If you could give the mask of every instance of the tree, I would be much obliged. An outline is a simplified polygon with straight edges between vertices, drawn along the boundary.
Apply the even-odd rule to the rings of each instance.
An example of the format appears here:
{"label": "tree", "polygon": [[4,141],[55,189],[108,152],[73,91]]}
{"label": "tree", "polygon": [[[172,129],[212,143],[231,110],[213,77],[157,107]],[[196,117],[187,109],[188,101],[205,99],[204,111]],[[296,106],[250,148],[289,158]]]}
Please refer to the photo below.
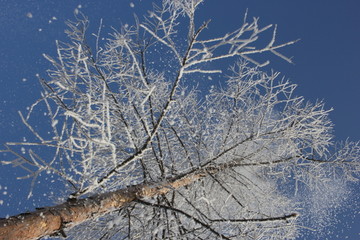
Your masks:
{"label": "tree", "polygon": [[[27,115],[20,115],[24,123],[37,139],[33,142],[7,143],[5,151],[13,153],[17,158],[2,163],[23,167],[34,181],[43,172],[57,175],[67,187],[64,197],[68,199],[60,204],[0,220],[0,236],[4,239],[24,239],[56,234],[77,239],[137,239],[291,239],[297,237],[300,228],[309,214],[306,210],[318,203],[309,201],[311,196],[328,193],[335,185],[339,192],[359,176],[359,143],[346,142],[334,144],[332,140],[332,124],[322,102],[310,103],[294,93],[296,86],[285,79],[279,79],[279,73],[266,73],[261,68],[270,62],[256,60],[256,54],[270,52],[291,63],[278,49],[294,43],[275,44],[276,26],[260,27],[256,18],[249,22],[246,15],[240,28],[222,36],[208,39],[203,37],[209,22],[196,26],[195,13],[202,0],[164,0],[161,6],[155,8],[144,21],[137,20],[135,26],[125,26],[119,31],[115,31],[104,46],[99,46],[100,30],[94,47],[86,40],[87,19],[80,14],[74,22],[68,22],[69,43],[57,42],[58,58],[43,55],[54,65],[48,72],[48,80],[40,79],[44,89],[41,99],[32,105]],[[38,109],[47,109],[53,136],[45,138],[41,129],[30,124]],[[273,30],[271,41],[263,47],[257,47],[257,41],[262,33]],[[217,86],[202,90],[209,78],[228,78]],[[325,199],[329,207],[341,198]],[[27,154],[22,154],[22,147],[28,147]],[[223,65],[230,62],[230,69]]]}

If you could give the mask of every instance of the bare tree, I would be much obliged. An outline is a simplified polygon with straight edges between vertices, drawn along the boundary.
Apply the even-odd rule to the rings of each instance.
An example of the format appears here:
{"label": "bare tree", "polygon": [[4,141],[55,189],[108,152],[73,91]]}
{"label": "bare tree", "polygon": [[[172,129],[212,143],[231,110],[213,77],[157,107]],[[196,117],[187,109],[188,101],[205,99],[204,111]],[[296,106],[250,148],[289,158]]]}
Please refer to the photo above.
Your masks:
{"label": "bare tree", "polygon": [[[73,239],[294,239],[309,213],[304,210],[303,199],[315,194],[324,193],[334,181],[339,191],[345,188],[347,183],[356,180],[359,170],[360,147],[358,143],[347,142],[334,144],[332,140],[332,124],[322,102],[310,103],[294,93],[296,86],[274,72],[266,73],[260,68],[270,63],[257,61],[255,54],[269,52],[287,61],[292,62],[277,50],[294,42],[275,44],[276,26],[259,27],[257,17],[249,21],[246,15],[240,28],[221,36],[205,40],[202,36],[210,22],[197,26],[195,22],[195,12],[203,0],[164,0],[160,6],[155,6],[143,22],[138,19],[133,27],[125,26],[120,30],[113,32],[106,45],[100,46],[100,28],[94,46],[87,42],[86,33],[89,21],[79,13],[75,22],[68,22],[68,42],[57,42],[57,58],[44,55],[54,66],[48,73],[48,80],[40,79],[44,89],[41,99],[32,105],[27,115],[20,115],[24,123],[37,139],[33,142],[7,143],[4,151],[13,153],[17,158],[2,164],[12,164],[24,168],[33,180],[29,196],[31,197],[36,177],[43,172],[54,174],[63,180],[68,190],[63,194],[67,200],[60,204],[0,220],[0,239],[20,239],[39,238],[49,235],[68,236]],[[52,131],[51,137],[41,135],[41,129],[29,123],[38,109],[46,109]],[[258,47],[257,40],[264,31],[273,31],[272,37],[265,47]],[[221,85],[200,91],[210,77],[223,79]],[[27,147],[27,155],[19,152],[19,147]],[[223,65],[231,61],[231,67]]]}

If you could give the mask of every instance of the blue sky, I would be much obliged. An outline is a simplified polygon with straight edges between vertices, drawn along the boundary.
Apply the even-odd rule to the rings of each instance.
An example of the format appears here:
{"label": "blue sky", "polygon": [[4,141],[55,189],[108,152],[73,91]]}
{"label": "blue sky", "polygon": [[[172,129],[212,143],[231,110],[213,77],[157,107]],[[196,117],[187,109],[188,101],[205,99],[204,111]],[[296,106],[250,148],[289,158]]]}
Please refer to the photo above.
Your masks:
{"label": "blue sky", "polygon": [[[239,26],[247,9],[250,17],[260,17],[260,24],[278,24],[278,35],[277,39],[279,43],[301,38],[296,45],[285,48],[282,52],[287,56],[293,56],[294,65],[277,58],[271,58],[272,62],[269,68],[281,72],[299,86],[297,93],[311,100],[324,99],[328,108],[334,107],[331,117],[335,125],[336,140],[358,140],[360,135],[360,53],[360,4],[358,0],[341,1],[337,0],[273,0],[207,0],[198,12],[202,21],[212,19],[209,29],[215,36],[232,30]],[[73,13],[76,8],[88,15],[94,32],[102,17],[107,30],[112,26],[117,27],[123,24],[132,22],[132,15],[134,11],[142,13],[151,6],[148,0],[121,0],[83,1],[65,0],[61,1],[51,0],[0,0],[0,124],[1,144],[7,141],[19,141],[27,133],[21,123],[17,110],[23,111],[40,96],[40,86],[35,74],[45,76],[45,72],[49,65],[42,56],[43,52],[55,56],[55,39],[64,39],[65,20],[73,18]],[[33,204],[42,205],[42,200],[30,203],[26,201],[26,190],[29,186],[28,181],[16,181],[14,176],[16,169],[0,166],[0,204],[0,217],[33,208]],[[358,205],[337,216],[341,223],[327,235],[328,239],[359,239],[360,218]],[[360,202],[353,200],[354,205]]]}

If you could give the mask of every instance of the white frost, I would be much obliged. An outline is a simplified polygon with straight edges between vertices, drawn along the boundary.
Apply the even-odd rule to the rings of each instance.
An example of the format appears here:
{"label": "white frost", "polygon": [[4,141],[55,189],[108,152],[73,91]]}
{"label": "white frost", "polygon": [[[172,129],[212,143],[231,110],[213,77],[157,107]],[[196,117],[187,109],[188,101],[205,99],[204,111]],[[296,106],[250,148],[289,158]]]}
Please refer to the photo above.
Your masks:
{"label": "white frost", "polygon": [[95,124],[87,123],[82,120],[80,115],[79,115],[75,113],[70,111],[66,111],[64,114],[67,116],[68,116],[72,117],[78,121],[83,125],[87,127],[94,128],[102,128],[99,125]]}
{"label": "white frost", "polygon": [[52,127],[54,127],[58,124],[58,120],[54,120],[52,123]]}

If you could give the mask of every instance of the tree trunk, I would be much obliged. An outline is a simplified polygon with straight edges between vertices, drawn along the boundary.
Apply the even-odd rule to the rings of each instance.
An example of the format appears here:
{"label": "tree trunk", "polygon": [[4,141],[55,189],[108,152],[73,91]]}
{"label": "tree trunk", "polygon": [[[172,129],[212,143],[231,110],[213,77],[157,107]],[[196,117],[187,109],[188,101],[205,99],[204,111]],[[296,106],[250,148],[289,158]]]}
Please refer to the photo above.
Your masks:
{"label": "tree trunk", "polygon": [[29,239],[36,239],[50,235],[61,235],[65,236],[64,229],[73,227],[88,220],[101,216],[114,210],[119,209],[138,198],[151,197],[162,194],[165,194],[172,190],[188,185],[206,175],[206,170],[198,170],[180,177],[174,178],[161,183],[153,184],[141,184],[122,189],[116,191],[92,196],[82,199],[74,199],[55,206],[42,208],[32,212],[21,214],[4,219],[0,219],[0,240]]}

